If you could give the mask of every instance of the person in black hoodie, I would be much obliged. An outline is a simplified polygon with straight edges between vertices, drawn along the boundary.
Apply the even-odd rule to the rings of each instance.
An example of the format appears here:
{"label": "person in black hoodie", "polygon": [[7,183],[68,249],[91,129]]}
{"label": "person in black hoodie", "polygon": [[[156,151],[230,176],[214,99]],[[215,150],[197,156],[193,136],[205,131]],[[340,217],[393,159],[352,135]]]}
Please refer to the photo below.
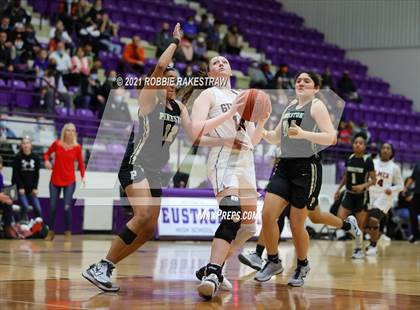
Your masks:
{"label": "person in black hoodie", "polygon": [[38,192],[37,188],[39,179],[40,162],[38,156],[32,153],[32,144],[29,137],[24,137],[21,141],[21,151],[15,156],[13,167],[13,174],[12,183],[17,185],[19,198],[21,205],[20,220],[27,220],[28,218],[27,214],[30,200],[36,217],[43,217],[39,200],[37,196]]}

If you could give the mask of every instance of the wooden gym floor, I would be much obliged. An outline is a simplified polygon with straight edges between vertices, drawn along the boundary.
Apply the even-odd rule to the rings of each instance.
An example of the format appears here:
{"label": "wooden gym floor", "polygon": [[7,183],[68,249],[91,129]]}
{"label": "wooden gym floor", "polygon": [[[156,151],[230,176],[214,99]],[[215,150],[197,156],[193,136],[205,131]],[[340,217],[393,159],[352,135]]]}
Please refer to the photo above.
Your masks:
{"label": "wooden gym floor", "polygon": [[[227,276],[233,284],[233,292],[221,292],[210,302],[203,301],[196,293],[198,282],[194,275],[196,269],[208,262],[210,242],[151,242],[137,252],[120,263],[114,273],[114,278],[121,287],[120,293],[101,293],[97,288],[81,277],[82,270],[103,257],[108,249],[113,236],[86,235],[73,237],[72,243],[65,243],[62,236],[58,236],[52,243],[41,240],[0,240],[0,309],[208,309],[392,309],[420,309],[420,246],[394,241],[388,244],[380,243],[378,256],[356,261],[351,261],[352,242],[312,241],[309,254],[311,271],[303,288],[289,288],[286,283],[295,265],[294,249],[291,241],[280,244],[280,256],[285,267],[284,273],[263,284],[253,281],[254,272],[234,258],[227,264]],[[256,243],[250,242],[245,247],[252,250]]]}

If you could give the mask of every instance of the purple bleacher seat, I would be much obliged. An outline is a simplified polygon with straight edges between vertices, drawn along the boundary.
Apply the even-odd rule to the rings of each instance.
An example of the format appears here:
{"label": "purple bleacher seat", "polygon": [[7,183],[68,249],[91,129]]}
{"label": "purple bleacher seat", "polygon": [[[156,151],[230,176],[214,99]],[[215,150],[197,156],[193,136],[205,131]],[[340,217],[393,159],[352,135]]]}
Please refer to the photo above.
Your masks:
{"label": "purple bleacher seat", "polygon": [[96,116],[91,110],[87,109],[76,109],[75,112],[75,116],[78,117],[88,119],[96,119]]}

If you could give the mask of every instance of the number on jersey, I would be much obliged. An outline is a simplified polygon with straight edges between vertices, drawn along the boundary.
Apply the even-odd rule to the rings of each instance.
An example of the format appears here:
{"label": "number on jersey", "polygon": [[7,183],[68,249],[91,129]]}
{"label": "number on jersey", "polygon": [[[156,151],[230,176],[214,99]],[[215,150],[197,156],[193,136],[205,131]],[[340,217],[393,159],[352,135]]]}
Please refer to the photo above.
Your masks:
{"label": "number on jersey", "polygon": [[165,131],[164,133],[163,140],[166,142],[172,142],[174,139],[178,131],[178,126],[171,124],[167,124],[165,127]]}

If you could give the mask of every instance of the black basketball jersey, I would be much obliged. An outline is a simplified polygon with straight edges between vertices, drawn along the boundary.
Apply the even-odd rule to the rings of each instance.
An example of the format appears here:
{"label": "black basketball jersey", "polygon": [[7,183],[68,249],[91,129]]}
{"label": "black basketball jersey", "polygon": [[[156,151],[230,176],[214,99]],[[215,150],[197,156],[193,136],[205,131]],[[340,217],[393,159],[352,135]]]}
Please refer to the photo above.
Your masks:
{"label": "black basketball jersey", "polygon": [[280,158],[307,158],[317,154],[317,149],[316,144],[304,139],[291,139],[288,135],[288,128],[294,123],[299,126],[302,130],[314,132],[318,131],[318,129],[315,121],[311,115],[311,108],[314,100],[318,100],[319,99],[314,99],[299,109],[296,108],[298,104],[298,100],[294,100],[286,109],[282,117],[281,132],[281,154]]}
{"label": "black basketball jersey", "polygon": [[163,168],[169,159],[169,148],[175,139],[181,123],[181,110],[178,104],[175,100],[168,100],[172,110],[162,104],[158,104],[152,112],[145,116],[139,116],[139,125],[138,131],[135,135],[133,130],[131,134],[123,162],[132,165],[139,165],[146,169],[159,170]]}
{"label": "black basketball jersey", "polygon": [[345,164],[346,168],[346,189],[351,191],[352,186],[362,184],[367,182],[369,178],[369,172],[375,171],[373,161],[370,155],[366,154],[359,158],[354,155],[356,154],[351,154],[347,160]]}

